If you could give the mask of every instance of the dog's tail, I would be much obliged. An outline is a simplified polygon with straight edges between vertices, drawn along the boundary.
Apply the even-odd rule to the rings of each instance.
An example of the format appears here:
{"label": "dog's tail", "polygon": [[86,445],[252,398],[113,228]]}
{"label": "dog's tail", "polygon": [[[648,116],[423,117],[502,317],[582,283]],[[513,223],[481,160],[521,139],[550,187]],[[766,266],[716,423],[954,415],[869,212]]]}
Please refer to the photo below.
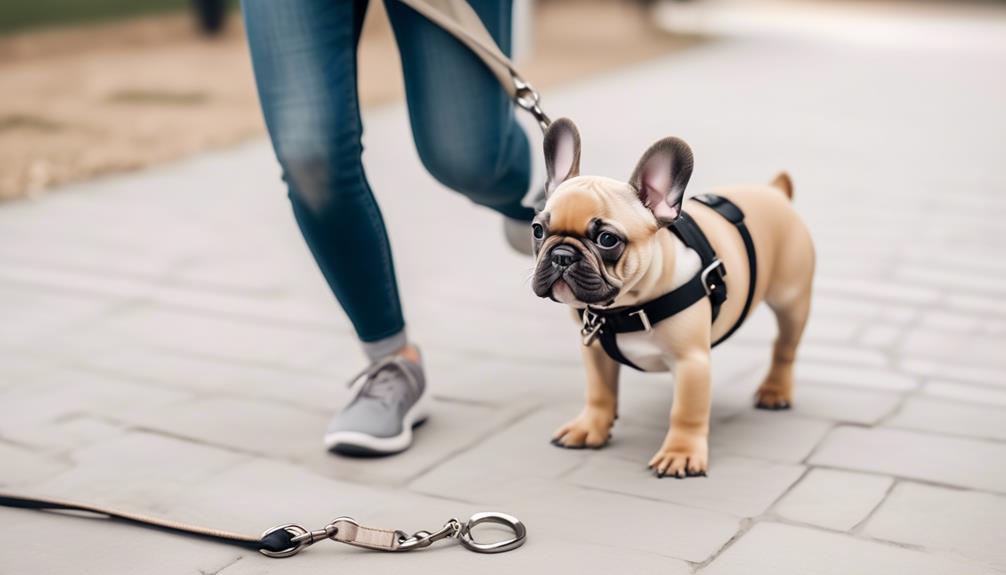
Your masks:
{"label": "dog's tail", "polygon": [[794,194],[792,181],[787,172],[781,170],[772,181],[771,185],[779,189],[792,201]]}

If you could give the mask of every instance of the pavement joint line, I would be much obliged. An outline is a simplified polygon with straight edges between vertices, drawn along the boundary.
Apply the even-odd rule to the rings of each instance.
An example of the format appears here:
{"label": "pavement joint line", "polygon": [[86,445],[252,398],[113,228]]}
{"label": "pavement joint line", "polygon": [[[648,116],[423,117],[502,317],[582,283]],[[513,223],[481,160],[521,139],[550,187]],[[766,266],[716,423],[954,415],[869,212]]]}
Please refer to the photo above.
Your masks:
{"label": "pavement joint line", "polygon": [[212,571],[208,571],[200,569],[199,572],[200,575],[220,575],[227,569],[235,565],[242,560],[246,556],[242,555],[237,555],[233,560],[229,562],[217,569]]}
{"label": "pavement joint line", "polygon": [[[406,478],[402,485],[409,485],[448,461],[468,451],[488,438],[513,426],[542,409],[542,404],[530,404],[522,407],[518,405],[513,407],[516,414],[510,418],[476,436],[470,437],[471,441],[433,461],[421,468],[411,476]],[[507,409],[502,409],[502,413],[506,413]]]}
{"label": "pavement joint line", "polygon": [[734,533],[735,534],[722,545],[709,557],[705,560],[696,564],[693,573],[696,573],[708,566],[752,529],[757,522],[750,518],[741,518],[738,530]]}
{"label": "pavement joint line", "polygon": [[895,478],[887,488],[880,500],[867,514],[863,519],[858,522],[849,529],[849,533],[854,534],[862,534],[866,524],[876,515],[898,485],[904,483],[902,480]]}
{"label": "pavement joint line", "polygon": [[798,463],[809,468],[813,466],[810,462],[811,460],[821,448],[828,439],[834,432],[843,427],[849,427],[861,429],[874,429],[873,425],[855,422],[836,422],[833,426],[827,430],[803,459]]}
{"label": "pavement joint line", "polygon": [[[618,495],[653,503],[683,507],[722,515],[728,517],[738,519],[748,519],[724,511],[707,507],[698,506],[687,503],[662,499],[634,493],[629,493],[608,488],[576,483],[571,484],[582,490],[599,492]],[[659,479],[653,476],[653,472],[641,467],[639,473],[645,473],[652,476],[654,481],[662,481],[665,479],[672,479],[670,476]],[[689,478],[685,480],[694,480],[702,478]]]}
{"label": "pavement joint line", "polygon": [[944,483],[920,478],[887,473],[858,468],[842,467],[833,465],[815,464],[806,464],[810,469],[821,469],[855,473],[859,474],[892,479],[896,482],[901,483],[912,483],[954,491],[978,493],[993,496],[999,498],[1006,498],[1006,493],[985,489],[970,487],[963,487],[959,485]]}

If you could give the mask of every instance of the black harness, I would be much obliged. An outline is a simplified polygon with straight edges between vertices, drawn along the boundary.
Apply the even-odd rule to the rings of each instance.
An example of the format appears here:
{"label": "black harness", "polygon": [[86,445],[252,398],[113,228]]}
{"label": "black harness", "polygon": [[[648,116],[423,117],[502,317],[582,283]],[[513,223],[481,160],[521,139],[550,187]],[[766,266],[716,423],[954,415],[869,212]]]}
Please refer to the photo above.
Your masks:
{"label": "black harness", "polygon": [[[583,324],[581,331],[584,345],[590,345],[596,338],[610,357],[623,364],[638,370],[643,371],[623,354],[617,345],[616,334],[651,330],[653,325],[689,307],[704,298],[709,297],[714,323],[727,296],[724,278],[727,272],[705,235],[693,219],[683,212],[668,228],[688,247],[696,251],[701,261],[701,271],[689,281],[670,292],[644,304],[613,309],[596,309],[589,306],[579,311]],[[736,204],[721,196],[705,194],[693,198],[715,211],[734,225],[742,238],[747,254],[749,269],[749,284],[744,307],[737,321],[724,336],[714,342],[714,346],[725,340],[741,326],[750,311],[757,279],[757,261],[754,245],[749,231],[744,222],[744,213]]]}

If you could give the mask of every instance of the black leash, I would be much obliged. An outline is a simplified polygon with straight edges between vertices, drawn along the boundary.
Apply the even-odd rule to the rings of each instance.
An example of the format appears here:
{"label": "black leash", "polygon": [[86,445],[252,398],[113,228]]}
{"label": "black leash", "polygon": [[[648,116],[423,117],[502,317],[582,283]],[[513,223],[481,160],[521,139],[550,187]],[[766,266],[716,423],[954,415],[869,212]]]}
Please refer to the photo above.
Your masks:
{"label": "black leash", "polygon": [[[285,524],[266,530],[260,538],[81,503],[56,499],[0,493],[0,506],[33,510],[83,512],[142,527],[203,539],[256,551],[273,558],[290,557],[316,542],[326,539],[374,550],[399,552],[424,548],[441,539],[455,538],[467,549],[481,553],[500,553],[520,547],[526,541],[526,528],[520,520],[504,513],[492,512],[476,513],[465,524],[452,517],[436,532],[419,531],[409,535],[403,531],[365,527],[348,517],[338,517],[319,530],[309,530],[297,524]],[[506,540],[489,543],[478,542],[472,537],[471,528],[482,523],[496,523],[510,528],[514,535]]]}

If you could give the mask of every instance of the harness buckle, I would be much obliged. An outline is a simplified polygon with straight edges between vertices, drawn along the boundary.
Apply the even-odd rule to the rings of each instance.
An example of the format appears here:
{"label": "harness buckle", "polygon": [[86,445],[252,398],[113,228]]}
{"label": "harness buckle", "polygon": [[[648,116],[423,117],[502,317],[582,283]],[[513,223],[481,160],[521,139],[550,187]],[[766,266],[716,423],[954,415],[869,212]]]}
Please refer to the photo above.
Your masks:
{"label": "harness buckle", "polygon": [[598,336],[602,327],[605,322],[605,318],[593,312],[589,308],[585,308],[582,317],[583,322],[580,332],[583,346],[590,346]]}
{"label": "harness buckle", "polygon": [[643,326],[646,333],[650,333],[652,330],[652,325],[644,309],[640,309],[627,315],[631,316],[638,316]]}
{"label": "harness buckle", "polygon": [[[725,285],[723,277],[725,274],[725,269],[721,260],[716,259],[706,267],[701,273],[701,282],[705,290],[707,297],[713,297],[720,298],[719,304],[725,299],[723,289]],[[710,283],[709,276],[714,273],[716,274],[713,279],[713,283]]]}

